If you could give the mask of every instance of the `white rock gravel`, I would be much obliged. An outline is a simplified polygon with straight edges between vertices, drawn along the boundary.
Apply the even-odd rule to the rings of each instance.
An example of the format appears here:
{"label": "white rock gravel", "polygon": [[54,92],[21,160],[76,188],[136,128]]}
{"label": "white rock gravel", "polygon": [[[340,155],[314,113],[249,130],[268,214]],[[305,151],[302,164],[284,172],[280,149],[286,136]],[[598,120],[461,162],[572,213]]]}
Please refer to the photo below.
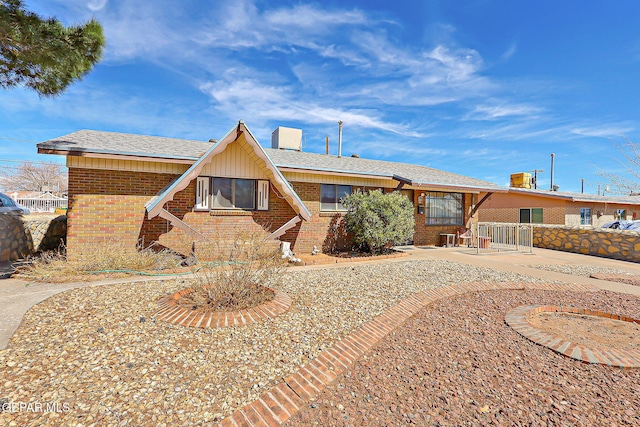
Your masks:
{"label": "white rock gravel", "polygon": [[158,298],[190,286],[186,279],[124,284],[76,289],[56,295],[32,308],[27,314],[6,350],[0,351],[0,400],[10,405],[29,404],[57,404],[59,411],[49,412],[22,410],[0,412],[0,425],[38,426],[45,425],[118,425],[125,426],[202,425],[218,420],[257,398],[265,390],[273,386],[360,325],[415,292],[445,285],[475,281],[538,282],[543,280],[447,261],[399,261],[339,268],[286,272],[275,286],[293,297],[293,307],[285,314],[262,323],[233,328],[203,330],[172,325],[152,318]]}
{"label": "white rock gravel", "polygon": [[626,274],[630,275],[633,274],[623,270],[587,265],[561,264],[542,264],[538,265],[528,265],[527,267],[548,271],[557,272],[571,275],[589,277],[593,274]]}

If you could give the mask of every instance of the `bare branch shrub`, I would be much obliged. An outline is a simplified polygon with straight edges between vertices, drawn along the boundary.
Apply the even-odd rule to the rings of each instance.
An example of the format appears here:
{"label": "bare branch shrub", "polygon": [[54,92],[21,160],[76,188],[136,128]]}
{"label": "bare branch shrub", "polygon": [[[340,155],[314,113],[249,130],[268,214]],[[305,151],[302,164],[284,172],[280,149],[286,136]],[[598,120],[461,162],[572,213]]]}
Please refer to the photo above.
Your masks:
{"label": "bare branch shrub", "polygon": [[87,244],[79,246],[78,255],[71,259],[67,258],[64,246],[56,251],[45,252],[31,258],[29,263],[19,269],[19,276],[38,281],[61,282],[83,279],[90,279],[92,274],[105,273],[150,272],[174,268],[178,267],[182,261],[181,257],[172,251],[164,249],[157,251],[151,246],[143,248],[141,244],[134,248],[123,248],[122,243],[114,239],[108,239],[99,244]]}
{"label": "bare branch shrub", "polygon": [[622,136],[622,143],[612,141],[622,156],[618,161],[624,169],[624,175],[617,174],[602,170],[597,171],[599,175],[604,178],[609,186],[609,194],[637,195],[640,194],[640,144],[630,140],[627,136]]}
{"label": "bare branch shrub", "polygon": [[198,258],[214,259],[214,262],[200,263],[193,269],[194,277],[191,282],[193,292],[183,296],[180,300],[179,304],[196,310],[233,311],[256,306],[274,299],[274,292],[266,287],[274,284],[285,268],[286,262],[282,257],[279,247],[279,241],[264,241],[264,233],[246,233],[240,234],[231,241],[218,240],[208,244],[202,244],[197,251]]}

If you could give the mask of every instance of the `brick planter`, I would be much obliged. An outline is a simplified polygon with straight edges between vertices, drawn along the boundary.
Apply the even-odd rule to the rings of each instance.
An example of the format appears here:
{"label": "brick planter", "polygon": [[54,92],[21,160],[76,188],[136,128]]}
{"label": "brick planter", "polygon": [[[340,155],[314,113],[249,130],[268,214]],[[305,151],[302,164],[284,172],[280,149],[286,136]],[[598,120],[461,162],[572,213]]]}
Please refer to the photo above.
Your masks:
{"label": "brick planter", "polygon": [[521,335],[540,345],[548,348],[561,355],[591,364],[599,364],[624,368],[640,368],[640,354],[636,351],[612,348],[589,348],[578,343],[573,343],[560,337],[550,334],[534,327],[526,319],[528,315],[546,312],[578,314],[612,319],[640,324],[640,319],[587,309],[561,306],[519,306],[508,312],[505,317],[505,322]]}
{"label": "brick planter", "polygon": [[289,309],[292,303],[292,299],[285,293],[274,289],[275,295],[273,300],[258,306],[242,310],[225,312],[221,311],[201,310],[195,310],[180,306],[178,302],[182,297],[191,293],[194,289],[190,288],[175,293],[167,297],[162,298],[159,302],[159,306],[154,316],[169,323],[189,327],[212,328],[218,328],[238,326],[242,326],[276,317]]}

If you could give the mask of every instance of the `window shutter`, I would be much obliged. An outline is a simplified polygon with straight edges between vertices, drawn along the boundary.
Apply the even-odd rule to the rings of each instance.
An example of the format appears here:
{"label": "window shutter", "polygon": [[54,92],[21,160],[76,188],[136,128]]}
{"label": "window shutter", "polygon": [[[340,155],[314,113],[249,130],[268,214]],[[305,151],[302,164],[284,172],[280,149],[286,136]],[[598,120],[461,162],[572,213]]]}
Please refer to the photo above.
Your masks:
{"label": "window shutter", "polygon": [[208,210],[210,197],[209,196],[210,192],[209,189],[210,177],[197,177],[196,190],[196,204],[195,208],[198,210]]}
{"label": "window shutter", "polygon": [[257,204],[257,210],[269,210],[269,181],[265,180],[258,180]]}

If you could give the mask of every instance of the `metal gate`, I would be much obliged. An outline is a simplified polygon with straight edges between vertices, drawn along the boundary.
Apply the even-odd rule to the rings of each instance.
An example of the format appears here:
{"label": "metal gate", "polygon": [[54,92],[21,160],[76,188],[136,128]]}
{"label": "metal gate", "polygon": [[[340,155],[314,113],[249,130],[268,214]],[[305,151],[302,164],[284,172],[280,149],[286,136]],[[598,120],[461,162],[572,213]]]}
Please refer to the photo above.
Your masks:
{"label": "metal gate", "polygon": [[474,239],[478,253],[489,251],[508,251],[533,252],[533,225],[524,223],[492,223],[482,222],[475,225]]}

